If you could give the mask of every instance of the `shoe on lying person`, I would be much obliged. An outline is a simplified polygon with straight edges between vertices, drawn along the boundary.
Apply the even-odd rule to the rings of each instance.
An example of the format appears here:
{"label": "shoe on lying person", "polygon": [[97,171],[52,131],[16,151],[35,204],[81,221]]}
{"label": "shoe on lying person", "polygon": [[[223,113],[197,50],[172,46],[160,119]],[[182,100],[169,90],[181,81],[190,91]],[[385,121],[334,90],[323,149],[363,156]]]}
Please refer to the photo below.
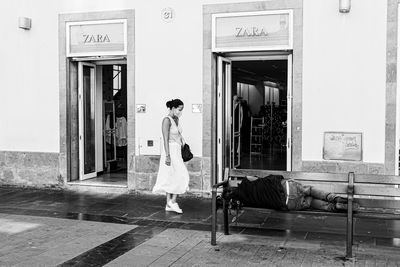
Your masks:
{"label": "shoe on lying person", "polygon": [[335,203],[346,203],[348,202],[347,198],[344,198],[337,195],[333,193],[329,193],[326,197],[326,199],[328,202]]}
{"label": "shoe on lying person", "polygon": [[180,209],[179,205],[175,202],[176,203],[172,203],[171,201],[169,202],[168,202],[165,208],[166,211],[173,211],[179,214],[182,214],[183,213],[182,209]]}
{"label": "shoe on lying person", "polygon": [[[336,210],[341,211],[347,211],[348,207],[348,204],[344,203],[336,203],[335,206]],[[353,211],[355,211],[359,210],[359,206],[360,207],[358,203],[353,202]]]}
{"label": "shoe on lying person", "polygon": [[338,196],[334,198],[334,203],[341,203],[345,204],[348,203],[348,199],[347,198],[343,198],[343,197]]}

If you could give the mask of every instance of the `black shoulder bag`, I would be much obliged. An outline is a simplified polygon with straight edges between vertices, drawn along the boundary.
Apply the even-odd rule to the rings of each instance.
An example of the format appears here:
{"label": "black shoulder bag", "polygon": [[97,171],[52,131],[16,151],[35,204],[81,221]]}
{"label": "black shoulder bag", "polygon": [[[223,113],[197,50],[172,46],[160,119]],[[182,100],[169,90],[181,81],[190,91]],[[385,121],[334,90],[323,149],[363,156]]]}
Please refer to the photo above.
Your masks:
{"label": "black shoulder bag", "polygon": [[181,148],[181,152],[182,156],[184,162],[186,162],[192,159],[193,157],[193,155],[188,144],[185,143]]}

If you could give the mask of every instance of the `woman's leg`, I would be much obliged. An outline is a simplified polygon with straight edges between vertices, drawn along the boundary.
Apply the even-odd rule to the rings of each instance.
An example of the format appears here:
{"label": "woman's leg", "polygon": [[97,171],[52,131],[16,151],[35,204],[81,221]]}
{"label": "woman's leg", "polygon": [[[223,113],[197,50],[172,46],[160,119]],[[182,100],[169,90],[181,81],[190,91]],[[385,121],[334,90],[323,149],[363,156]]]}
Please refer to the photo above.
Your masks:
{"label": "woman's leg", "polygon": [[177,195],[178,194],[171,194],[171,199],[172,203],[176,203]]}
{"label": "woman's leg", "polygon": [[173,194],[166,193],[166,200],[167,206],[168,204],[171,200],[171,195]]}
{"label": "woman's leg", "polygon": [[180,213],[182,213],[182,209],[181,209],[176,201],[178,195],[176,194],[171,194],[171,205],[175,212]]}

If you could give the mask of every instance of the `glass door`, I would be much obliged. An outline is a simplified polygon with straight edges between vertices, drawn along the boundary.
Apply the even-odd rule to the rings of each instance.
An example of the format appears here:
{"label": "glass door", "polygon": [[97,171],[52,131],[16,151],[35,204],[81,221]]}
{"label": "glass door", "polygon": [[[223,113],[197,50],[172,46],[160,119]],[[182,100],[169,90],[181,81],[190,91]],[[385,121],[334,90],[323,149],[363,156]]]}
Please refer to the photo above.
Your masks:
{"label": "glass door", "polygon": [[288,55],[287,60],[287,136],[287,144],[286,148],[287,152],[286,157],[286,170],[291,172],[292,168],[292,101],[293,97],[292,92],[292,55]]}
{"label": "glass door", "polygon": [[79,166],[80,180],[83,180],[97,176],[96,143],[96,129],[95,116],[96,112],[95,89],[95,80],[96,66],[93,64],[83,62],[79,62],[78,69],[79,110]]}
{"label": "glass door", "polygon": [[231,164],[231,156],[230,158],[232,152],[230,142],[231,144],[231,127],[232,123],[230,113],[231,115],[231,61],[228,59],[219,56],[217,60],[217,166],[218,182],[223,181],[223,169]]}

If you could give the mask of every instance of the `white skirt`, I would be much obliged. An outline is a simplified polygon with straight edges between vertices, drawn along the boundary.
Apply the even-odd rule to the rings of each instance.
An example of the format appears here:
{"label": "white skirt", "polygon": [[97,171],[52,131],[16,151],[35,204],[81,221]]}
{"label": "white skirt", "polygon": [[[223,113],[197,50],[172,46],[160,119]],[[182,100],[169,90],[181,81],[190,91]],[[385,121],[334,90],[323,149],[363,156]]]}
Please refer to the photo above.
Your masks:
{"label": "white skirt", "polygon": [[164,163],[166,158],[164,149],[162,149],[161,157],[160,162],[159,169],[155,186],[153,188],[153,193],[162,194],[168,193],[173,194],[182,194],[186,192],[189,188],[189,174],[185,164],[184,163],[181,154],[181,145],[175,142],[170,142],[169,144],[170,152],[171,164],[172,165],[168,166]]}

